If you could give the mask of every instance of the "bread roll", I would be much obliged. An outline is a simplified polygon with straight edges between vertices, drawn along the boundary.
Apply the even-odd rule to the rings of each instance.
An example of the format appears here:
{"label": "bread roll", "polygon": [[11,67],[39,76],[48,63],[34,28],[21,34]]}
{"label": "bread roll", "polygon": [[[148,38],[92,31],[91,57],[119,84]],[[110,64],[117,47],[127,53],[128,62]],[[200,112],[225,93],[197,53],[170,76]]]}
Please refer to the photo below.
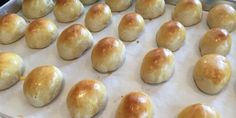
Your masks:
{"label": "bread roll", "polygon": [[165,9],[165,1],[163,0],[136,0],[135,9],[136,12],[140,14],[143,18],[148,19],[152,19],[160,16],[164,13]]}
{"label": "bread roll", "polygon": [[81,4],[80,0],[57,0],[56,4],[54,8],[54,14],[57,20],[57,21],[62,22],[69,22],[74,21],[79,18],[79,16],[83,13],[84,7],[82,3]]}
{"label": "bread roll", "polygon": [[199,59],[199,60],[196,64],[194,70],[194,80],[198,88],[205,93],[210,94],[216,94],[218,93],[226,86],[230,79],[231,75],[231,69],[230,62],[224,57],[220,55],[214,54],[208,54],[210,55],[206,55]]}
{"label": "bread roll", "polygon": [[221,28],[225,29],[229,32],[233,32],[231,31],[235,30],[236,26],[236,13],[235,9],[231,6],[226,4],[221,4],[219,5],[218,5],[212,8],[209,12],[207,18],[207,22],[209,27],[212,28]]}
{"label": "bread roll", "polygon": [[8,88],[14,85],[20,78],[24,71],[24,66],[23,61],[21,57],[14,53],[8,52],[0,52],[0,91]]}
{"label": "bread roll", "polygon": [[189,106],[182,110],[182,111],[178,116],[178,118],[221,118],[219,114],[210,107],[202,104],[194,104],[190,106]]}
{"label": "bread roll", "polygon": [[184,25],[185,26],[191,26],[196,24],[200,22],[202,17],[202,5],[200,0],[180,0],[177,4],[174,10],[172,15],[172,19],[178,21]]}
{"label": "bread roll", "polygon": [[3,44],[9,44],[14,42],[18,40],[22,37],[23,37],[27,24],[25,20],[21,17],[16,14],[10,13],[12,14],[7,14],[1,17],[0,20],[0,43]]}
{"label": "bread roll", "polygon": [[186,35],[186,31],[184,27],[180,22],[171,20],[172,21],[169,21],[163,24],[157,33],[156,39],[158,47],[161,47],[166,48],[172,51],[176,51],[177,50],[183,45]]}
{"label": "bread roll", "polygon": [[79,0],[85,5],[89,5],[94,3],[100,0]]}
{"label": "bread roll", "polygon": [[133,41],[137,39],[139,35],[143,32],[145,23],[144,20],[141,15],[140,15],[136,13],[130,13],[128,14],[127,14],[121,19],[118,29],[120,39],[124,41]]}
{"label": "bread roll", "polygon": [[124,61],[125,59],[125,51],[126,49],[124,45],[121,41],[116,39],[112,37],[106,37],[102,39],[101,39],[94,47],[92,51],[91,60],[92,60],[92,64],[94,68],[95,69],[100,72],[104,73],[114,71],[120,67]]}
{"label": "bread roll", "polygon": [[80,57],[81,55],[82,54],[93,45],[93,37],[91,33],[83,26],[79,24],[75,24],[70,26],[63,31],[59,37],[57,44],[58,53],[60,56],[61,57],[66,60],[71,60]]}
{"label": "bread roll", "polygon": [[212,54],[219,54],[225,56],[230,52],[231,47],[232,43],[232,39],[230,34],[226,31],[228,30],[218,28],[214,28],[205,33],[205,34],[200,41],[199,47],[200,49],[201,55]]}
{"label": "bread roll", "polygon": [[173,53],[169,50],[164,48],[157,48],[148,52],[145,56],[143,60],[140,73],[141,75],[142,80],[146,83],[152,84],[161,83],[168,80],[173,74],[174,72],[175,64],[174,57]]}
{"label": "bread roll", "polygon": [[62,87],[63,81],[63,77],[62,73],[57,67],[50,65],[44,65],[46,66],[41,66],[34,69],[29,73],[24,82],[23,88],[24,94],[27,99],[29,103],[35,107],[42,107],[48,104],[55,99],[55,97],[59,94]]}
{"label": "bread roll", "polygon": [[110,10],[116,12],[125,10],[131,6],[132,2],[132,0],[105,0],[105,3],[112,9]]}
{"label": "bread roll", "polygon": [[73,87],[70,91],[67,97],[67,106],[72,117],[73,118],[90,118],[94,116],[104,108],[106,104],[107,96],[106,89],[104,85],[100,81],[94,80],[82,80]]}
{"label": "bread roll", "polygon": [[48,14],[53,9],[54,5],[54,4],[53,0],[23,0],[22,7],[22,11],[25,17],[30,18],[39,18],[44,16]]}
{"label": "bread roll", "polygon": [[130,93],[124,97],[119,105],[119,106],[116,112],[116,118],[152,118],[153,116],[153,107],[151,99],[149,96],[142,92],[132,92]]}
{"label": "bread roll", "polygon": [[112,15],[110,8],[106,4],[102,3],[98,3],[98,4],[93,5],[89,10],[86,15],[85,20],[85,25],[89,30],[93,32],[97,32],[102,30],[106,27],[108,26],[111,21]]}
{"label": "bread roll", "polygon": [[50,45],[55,39],[57,35],[57,27],[52,21],[48,19],[47,19],[42,18],[35,20],[29,24],[30,25],[26,28],[25,35],[26,44],[27,44],[29,48],[40,49],[40,48],[44,48]]}

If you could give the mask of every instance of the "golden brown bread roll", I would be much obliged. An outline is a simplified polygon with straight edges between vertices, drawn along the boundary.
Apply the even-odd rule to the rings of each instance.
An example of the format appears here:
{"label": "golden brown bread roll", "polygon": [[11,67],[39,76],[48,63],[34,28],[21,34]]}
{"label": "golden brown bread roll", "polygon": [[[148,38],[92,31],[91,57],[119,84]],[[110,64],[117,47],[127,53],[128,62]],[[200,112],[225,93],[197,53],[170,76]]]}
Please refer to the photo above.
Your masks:
{"label": "golden brown bread roll", "polygon": [[153,116],[153,107],[151,99],[149,96],[142,92],[132,92],[130,93],[124,97],[119,105],[119,106],[116,112],[116,118],[152,118]]}
{"label": "golden brown bread roll", "polygon": [[62,73],[57,67],[50,65],[46,65],[44,66],[40,66],[32,70],[27,76],[24,82],[23,88],[24,94],[29,103],[35,107],[42,107],[48,104],[55,99],[55,97],[59,94],[62,87],[63,81],[63,77]]}
{"label": "golden brown bread roll", "polygon": [[184,25],[185,26],[191,26],[196,24],[200,22],[202,17],[202,5],[200,0],[180,0],[177,4],[172,14],[172,19],[178,21]]}
{"label": "golden brown bread roll", "polygon": [[25,20],[21,17],[16,14],[10,13],[12,14],[7,14],[1,17],[0,20],[0,43],[3,44],[9,44],[14,42],[20,39],[24,34],[25,30],[27,26],[27,24]]}
{"label": "golden brown bread roll", "polygon": [[98,1],[99,0],[79,0],[85,5],[89,5],[94,3]]}
{"label": "golden brown bread roll", "polygon": [[26,44],[27,44],[29,48],[33,48],[37,49],[44,48],[50,45],[55,39],[57,35],[57,27],[51,20],[43,18],[42,18],[35,20],[31,22],[27,28],[26,27],[25,36]]}
{"label": "golden brown bread roll", "polygon": [[79,24],[74,24],[65,29],[61,34],[58,39],[57,45],[58,53],[63,59],[68,60],[74,59],[80,57],[80,55],[88,49],[93,45],[93,37],[91,33],[83,26]]}
{"label": "golden brown bread roll", "polygon": [[225,56],[230,52],[231,47],[232,43],[232,39],[230,34],[226,31],[228,30],[218,28],[214,28],[205,33],[205,34],[200,41],[199,47],[200,49],[201,55],[212,54],[219,54]]}
{"label": "golden brown bread roll", "polygon": [[199,60],[196,64],[194,70],[194,80],[198,88],[205,93],[210,94],[216,94],[218,93],[226,86],[230,79],[231,75],[231,69],[230,62],[224,57],[220,55],[214,54],[211,54],[201,57]]}
{"label": "golden brown bread roll", "polygon": [[14,85],[20,78],[24,71],[24,66],[23,61],[21,57],[14,53],[8,52],[0,52],[0,91],[8,88]]}
{"label": "golden brown bread roll", "polygon": [[179,113],[178,118],[221,118],[219,113],[215,111],[210,107],[202,104],[194,104],[192,105],[191,105],[182,110],[180,114]]}
{"label": "golden brown bread roll", "polygon": [[221,4],[219,5],[218,5],[212,8],[209,12],[207,18],[207,22],[209,27],[212,28],[221,28],[225,29],[229,32],[233,32],[231,31],[235,30],[236,26],[236,13],[235,9],[231,6],[226,4]]}
{"label": "golden brown bread roll", "polygon": [[23,0],[22,7],[22,11],[25,17],[30,18],[39,18],[44,16],[48,14],[53,9],[54,5],[54,4],[53,0]]}
{"label": "golden brown bread roll", "polygon": [[175,64],[174,57],[173,53],[169,50],[164,48],[157,48],[148,52],[145,56],[143,60],[140,72],[142,80],[146,83],[153,84],[160,83],[168,80],[173,75],[175,68]]}
{"label": "golden brown bread roll", "polygon": [[125,59],[125,51],[126,49],[124,45],[121,41],[116,39],[112,37],[106,37],[102,39],[94,46],[94,47],[92,51],[91,60],[92,60],[92,64],[95,70],[96,70],[103,73],[114,71],[120,67],[124,61]]}
{"label": "golden brown bread roll", "polygon": [[110,7],[111,11],[118,12],[118,11],[122,11],[130,7],[132,3],[132,0],[105,0],[105,3]]}
{"label": "golden brown bread roll", "polygon": [[139,35],[143,32],[145,23],[144,24],[144,20],[141,15],[140,15],[136,13],[129,13],[127,14],[122,18],[118,27],[119,36],[121,40],[126,41],[133,41],[138,38]]}
{"label": "golden brown bread roll", "polygon": [[176,51],[177,50],[183,45],[186,35],[186,31],[184,27],[180,22],[171,20],[172,21],[169,21],[163,24],[157,33],[156,39],[158,47],[161,47],[166,48],[172,51]]}
{"label": "golden brown bread roll", "polygon": [[140,14],[143,18],[148,19],[152,19],[162,15],[164,13],[165,9],[165,1],[163,0],[136,0],[135,9],[136,12]]}
{"label": "golden brown bread roll", "polygon": [[112,14],[110,9],[109,6],[103,3],[99,3],[94,5],[89,9],[89,10],[86,15],[85,20],[85,25],[89,30],[93,32],[97,32],[102,30],[109,25],[110,21],[111,23]]}
{"label": "golden brown bread roll", "polygon": [[67,97],[67,106],[72,117],[73,118],[90,118],[92,117],[102,110],[105,106],[107,98],[107,95],[105,86],[100,81],[94,80],[83,80],[81,81],[75,85],[73,87],[70,91]]}
{"label": "golden brown bread roll", "polygon": [[70,22],[75,20],[79,18],[79,17],[83,12],[84,11],[84,7],[82,3],[81,4],[80,0],[57,0],[56,4],[53,11],[54,11],[54,16],[56,17],[57,21],[62,22]]}

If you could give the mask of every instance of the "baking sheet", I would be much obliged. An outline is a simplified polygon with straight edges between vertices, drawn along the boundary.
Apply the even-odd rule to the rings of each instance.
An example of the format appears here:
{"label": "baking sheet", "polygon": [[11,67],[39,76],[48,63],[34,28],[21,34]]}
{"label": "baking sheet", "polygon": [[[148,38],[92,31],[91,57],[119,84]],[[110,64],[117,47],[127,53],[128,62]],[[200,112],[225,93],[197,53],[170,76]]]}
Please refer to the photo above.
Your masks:
{"label": "baking sheet", "polygon": [[[171,19],[171,13],[174,7],[170,5],[166,5],[166,9],[165,14],[158,18],[151,20],[145,20],[145,32],[137,39],[139,40],[129,43],[125,43],[126,47],[126,59],[124,64],[115,72],[108,74],[102,74],[95,71],[92,67],[90,56],[91,56],[91,49],[86,52],[83,56],[73,61],[64,61],[58,56],[56,46],[56,41],[51,45],[44,49],[31,49],[27,47],[24,38],[10,45],[0,45],[0,51],[11,51],[20,55],[24,60],[26,68],[24,75],[25,76],[35,67],[47,64],[52,64],[60,68],[64,75],[65,85],[60,95],[50,104],[42,108],[33,108],[26,100],[23,93],[23,81],[19,82],[11,88],[4,91],[0,91],[0,112],[16,117],[17,116],[22,116],[26,118],[69,118],[70,116],[66,104],[66,98],[69,91],[73,85],[83,79],[96,79],[101,81],[106,85],[108,96],[108,102],[104,110],[98,114],[95,118],[113,118],[115,114],[118,105],[121,99],[121,97],[133,91],[142,91],[150,95],[153,101],[154,109],[154,118],[176,118],[177,114],[185,107],[191,104],[198,103],[203,103],[213,107],[216,111],[220,112],[223,118],[236,118],[235,108],[236,110],[236,82],[235,78],[236,52],[236,32],[232,32],[233,44],[230,54],[226,57],[230,60],[232,67],[232,77],[227,87],[218,95],[207,95],[199,91],[197,87],[195,86],[192,75],[194,65],[200,57],[198,46],[200,38],[208,29],[206,22],[206,12],[204,12],[202,22],[192,27],[187,27],[187,34],[185,43],[181,49],[174,53],[176,61],[175,73],[169,81],[158,85],[149,85],[144,83],[141,79],[139,73],[142,61],[145,54],[150,50],[157,47],[155,39],[157,30],[165,22]],[[113,13],[112,22],[105,30],[97,33],[93,33],[95,43],[102,38],[108,36],[113,36],[118,38],[117,28],[121,17],[126,14],[134,11],[134,3],[133,6],[124,12],[117,13]],[[52,13],[46,16],[55,22],[59,28],[58,33],[72,24],[77,23],[84,24],[84,16],[90,6],[86,6],[84,14],[77,21],[70,23],[58,23],[55,19]],[[18,14],[22,15],[21,10]]]}

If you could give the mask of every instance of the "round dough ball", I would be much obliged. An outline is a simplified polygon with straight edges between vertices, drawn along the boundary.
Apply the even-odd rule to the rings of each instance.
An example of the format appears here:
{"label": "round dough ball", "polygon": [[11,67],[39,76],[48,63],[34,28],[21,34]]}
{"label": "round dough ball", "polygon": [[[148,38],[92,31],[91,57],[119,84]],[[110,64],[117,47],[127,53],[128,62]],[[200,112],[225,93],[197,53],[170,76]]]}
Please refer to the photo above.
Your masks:
{"label": "round dough ball", "polygon": [[185,26],[191,26],[196,24],[200,22],[202,17],[202,4],[200,0],[180,0],[177,4],[174,10],[172,15],[172,19],[178,21],[184,25]]}
{"label": "round dough ball", "polygon": [[186,35],[186,31],[184,27],[180,22],[171,20],[172,21],[169,21],[163,24],[157,33],[156,39],[158,47],[161,47],[166,48],[172,51],[176,51],[177,50],[183,45]]}
{"label": "round dough ball", "polygon": [[199,60],[196,64],[194,70],[194,80],[198,88],[202,91],[208,94],[216,94],[218,93],[226,86],[230,79],[231,75],[231,69],[230,62],[223,56],[215,54],[210,54],[202,57]]}
{"label": "round dough ball", "polygon": [[127,14],[121,19],[118,29],[120,39],[124,41],[133,41],[137,39],[139,35],[143,32],[145,23],[144,20],[141,15],[140,15],[136,13],[130,13],[128,14]]}
{"label": "round dough ball", "polygon": [[116,39],[112,37],[106,37],[102,39],[93,47],[91,58],[93,67],[98,71],[103,73],[115,71],[117,69],[121,66],[125,59],[125,51],[126,49],[124,45],[121,41]]}
{"label": "round dough ball", "polygon": [[236,29],[236,13],[235,9],[231,6],[226,4],[221,4],[219,5],[218,5],[212,8],[209,12],[207,18],[207,22],[209,27],[212,28],[221,28],[225,29],[229,32],[231,32]]}
{"label": "round dough ball", "polygon": [[98,4],[93,5],[89,10],[86,15],[85,20],[85,25],[89,30],[93,32],[97,32],[102,30],[106,27],[108,26],[111,21],[112,15],[110,8],[106,4],[102,3],[98,3]]}
{"label": "round dough ball", "polygon": [[57,33],[57,27],[52,21],[48,19],[41,18],[39,19],[32,21],[26,29],[25,34],[25,38],[26,44],[27,44],[29,48],[38,49],[47,47],[56,39]]}
{"label": "round dough ball", "polygon": [[130,93],[124,97],[119,105],[119,106],[116,112],[116,118],[152,118],[153,116],[153,107],[151,99],[149,96],[142,92],[132,92]]}
{"label": "round dough ball", "polygon": [[81,81],[75,85],[74,86],[70,91],[67,97],[67,106],[69,110],[72,117],[75,118],[90,118],[94,116],[104,108],[106,104],[107,98],[107,94],[105,86],[100,81],[94,80],[83,80]]}
{"label": "round dough ball", "polygon": [[27,26],[27,24],[25,20],[21,17],[16,14],[7,14],[3,16],[0,19],[0,43],[3,44],[9,44],[14,42],[18,40],[22,37],[23,37],[25,30]]}
{"label": "round dough ball", "polygon": [[25,17],[30,18],[39,18],[44,16],[51,12],[52,8],[53,10],[54,4],[53,0],[23,0],[22,7],[22,11]]}
{"label": "round dough ball", "polygon": [[23,61],[21,57],[14,53],[8,52],[0,52],[0,90],[4,90],[12,86],[19,80],[22,75],[24,71],[24,66]]}
{"label": "round dough ball", "polygon": [[132,0],[105,0],[105,2],[111,9],[111,11],[115,12],[122,11],[127,9],[131,6],[132,2]]}
{"label": "round dough ball", "polygon": [[182,111],[178,116],[178,118],[220,118],[220,115],[210,107],[202,104],[194,104],[190,106],[189,106],[182,110]]}
{"label": "round dough ball", "polygon": [[200,41],[200,45],[199,46],[201,54],[201,55],[212,54],[219,54],[225,56],[230,52],[231,47],[232,43],[232,39],[230,34],[226,31],[228,30],[218,28],[214,28],[205,33],[205,34]]}
{"label": "round dough ball", "polygon": [[56,67],[51,65],[47,65],[45,66],[41,66],[34,69],[29,73],[24,82],[23,89],[25,95],[27,99],[30,104],[36,107],[40,107],[44,106],[48,104],[55,99],[55,97],[59,94],[62,87],[63,81],[63,77],[62,72]]}
{"label": "round dough ball", "polygon": [[99,0],[79,0],[85,5],[89,5],[94,3],[98,1]]}
{"label": "round dough ball", "polygon": [[169,50],[164,48],[157,48],[148,52],[145,56],[143,60],[140,73],[141,73],[141,77],[142,79],[145,83],[154,84],[161,83],[168,80],[173,74],[175,69],[175,64],[174,57],[173,53]]}
{"label": "round dough ball", "polygon": [[56,4],[53,11],[54,11],[54,14],[57,20],[57,21],[62,22],[70,22],[74,21],[79,18],[80,14],[81,16],[84,10],[84,7],[82,3],[81,4],[80,0],[57,0]]}
{"label": "round dough ball", "polygon": [[71,60],[80,57],[81,55],[82,54],[93,45],[93,37],[91,33],[83,26],[79,24],[75,24],[70,26],[63,31],[59,37],[57,44],[58,53],[60,56],[62,58],[66,60]]}
{"label": "round dough ball", "polygon": [[140,14],[143,18],[148,19],[152,19],[160,16],[164,13],[165,9],[165,1],[163,0],[136,0],[135,9],[136,12]]}

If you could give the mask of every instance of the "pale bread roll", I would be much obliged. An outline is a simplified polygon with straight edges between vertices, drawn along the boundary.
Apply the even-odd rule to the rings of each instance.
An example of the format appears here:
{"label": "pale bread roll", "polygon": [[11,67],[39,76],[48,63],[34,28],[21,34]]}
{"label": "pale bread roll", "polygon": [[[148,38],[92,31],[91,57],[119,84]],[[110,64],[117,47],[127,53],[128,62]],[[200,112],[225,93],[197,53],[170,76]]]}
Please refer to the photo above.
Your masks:
{"label": "pale bread roll", "polygon": [[35,107],[42,107],[48,104],[53,101],[60,92],[62,88],[63,81],[63,77],[62,73],[57,67],[50,65],[44,65],[46,66],[41,66],[37,67],[30,72],[27,76],[24,82],[23,88],[24,94],[26,98],[31,105]]}
{"label": "pale bread roll", "polygon": [[69,60],[75,59],[79,57],[88,49],[93,45],[93,37],[91,33],[83,26],[79,24],[74,24],[65,29],[60,35],[57,42],[57,47],[58,53],[62,59]]}
{"label": "pale bread roll", "polygon": [[54,4],[53,0],[23,0],[22,7],[22,11],[25,17],[29,18],[33,18],[33,19],[42,17],[46,15],[51,12],[54,6]]}
{"label": "pale bread roll", "polygon": [[186,35],[186,31],[184,27],[180,22],[171,20],[167,22],[162,25],[157,33],[156,40],[158,47],[161,47],[166,48],[172,51],[176,51],[177,50],[183,45]]}
{"label": "pale bread roll", "polygon": [[22,37],[24,36],[25,28],[26,30],[27,25],[26,21],[20,16],[19,16],[16,14],[10,13],[5,15],[0,18],[0,43],[3,44],[9,44],[14,42],[18,40]]}
{"label": "pale bread roll", "polygon": [[132,0],[105,0],[105,3],[110,7],[111,11],[116,12],[125,10],[129,8],[132,4]]}
{"label": "pale bread roll", "polygon": [[230,62],[224,57],[220,55],[214,54],[210,54],[204,56],[199,59],[195,66],[193,76],[194,76],[194,80],[196,84],[197,87],[203,92],[209,94],[216,94],[220,92],[223,88],[225,88],[229,81],[231,77],[231,69]]}
{"label": "pale bread roll", "polygon": [[101,39],[94,47],[92,51],[91,60],[92,60],[92,64],[95,70],[96,70],[103,73],[115,71],[117,69],[121,66],[125,59],[125,53],[126,49],[123,43],[119,40],[112,37],[106,37],[102,39]]}
{"label": "pale bread roll", "polygon": [[49,46],[56,38],[57,34],[57,27],[51,20],[43,18],[42,18],[32,21],[26,29],[25,34],[25,38],[26,44],[27,44],[29,48],[38,49],[44,48]]}
{"label": "pale bread roll", "polygon": [[107,95],[106,88],[103,84],[102,82],[95,80],[83,80],[81,81],[75,85],[73,87],[70,91],[67,97],[67,106],[72,117],[73,118],[90,118],[94,116],[104,108],[106,104],[107,99]]}
{"label": "pale bread roll", "polygon": [[175,62],[173,53],[169,50],[164,48],[157,48],[148,52],[145,56],[143,60],[140,72],[142,80],[146,83],[152,84],[156,84],[164,82],[171,78],[172,74],[173,75],[175,68]]}

